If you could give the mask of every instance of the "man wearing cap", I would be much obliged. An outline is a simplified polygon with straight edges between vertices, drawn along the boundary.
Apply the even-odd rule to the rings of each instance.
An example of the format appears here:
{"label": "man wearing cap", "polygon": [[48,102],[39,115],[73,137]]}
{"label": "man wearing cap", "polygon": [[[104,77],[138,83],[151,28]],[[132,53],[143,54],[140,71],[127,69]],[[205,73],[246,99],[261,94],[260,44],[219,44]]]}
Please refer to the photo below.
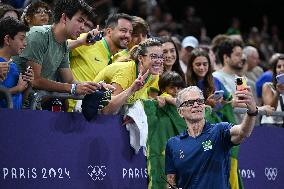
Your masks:
{"label": "man wearing cap", "polygon": [[191,36],[188,36],[184,38],[182,42],[182,47],[180,53],[180,57],[179,62],[181,69],[185,75],[186,71],[187,73],[187,66],[191,53],[191,51],[199,45],[199,43],[197,39],[195,37]]}

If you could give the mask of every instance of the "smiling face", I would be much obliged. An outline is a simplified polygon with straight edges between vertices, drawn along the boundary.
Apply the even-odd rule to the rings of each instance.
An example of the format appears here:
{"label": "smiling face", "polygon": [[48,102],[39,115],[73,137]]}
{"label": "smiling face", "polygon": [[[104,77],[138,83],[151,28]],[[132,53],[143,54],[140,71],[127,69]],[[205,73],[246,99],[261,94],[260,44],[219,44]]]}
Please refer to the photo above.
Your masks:
{"label": "smiling face", "polygon": [[23,51],[26,46],[27,42],[26,44],[26,32],[18,32],[17,35],[14,36],[14,39],[10,38],[12,37],[7,37],[10,39],[8,40],[10,51],[11,49],[11,55],[14,56],[19,54]]}
{"label": "smiling face", "polygon": [[170,42],[165,42],[167,43],[163,43],[163,51],[165,60],[164,61],[164,66],[168,71],[171,70],[172,67],[176,60],[177,56],[177,55],[174,44]]}
{"label": "smiling face", "polygon": [[108,28],[107,34],[110,38],[115,46],[119,49],[126,49],[132,38],[132,35],[133,29],[131,21],[123,18],[118,19],[117,27],[113,28]]}
{"label": "smiling face", "polygon": [[178,109],[180,114],[186,121],[191,122],[196,122],[200,121],[204,119],[205,110],[204,97],[198,91],[194,90],[190,90],[182,95],[181,98],[181,104],[179,108]]}
{"label": "smiling face", "polygon": [[203,77],[207,76],[206,75],[208,71],[209,67],[209,63],[207,58],[203,56],[198,56],[200,57],[195,58],[192,64],[193,70],[193,71],[200,80],[205,78]]}
{"label": "smiling face", "polygon": [[144,55],[140,55],[140,60],[142,63],[143,67],[143,71],[146,72],[149,68],[149,73],[153,75],[158,75],[161,67],[163,64],[164,60],[162,48],[159,46],[150,46],[152,47],[147,47],[147,51]]}

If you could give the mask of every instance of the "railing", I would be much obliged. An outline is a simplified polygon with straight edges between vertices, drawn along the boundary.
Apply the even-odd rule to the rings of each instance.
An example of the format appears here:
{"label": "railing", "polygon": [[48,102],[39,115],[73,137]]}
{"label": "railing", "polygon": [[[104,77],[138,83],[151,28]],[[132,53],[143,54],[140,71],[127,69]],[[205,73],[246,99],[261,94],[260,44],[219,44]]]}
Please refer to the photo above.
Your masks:
{"label": "railing", "polygon": [[8,92],[7,88],[5,88],[1,86],[0,87],[0,99],[5,98],[7,101],[7,108],[12,109],[13,109],[13,102],[12,97],[10,93],[11,92]]}
{"label": "railing", "polygon": [[[38,91],[34,94],[31,102],[30,109],[35,110],[39,102],[40,104],[41,102],[41,101],[47,98],[54,98],[67,99],[82,100],[84,96],[83,95],[77,96],[79,95],[73,95],[66,93],[50,92],[39,90],[41,91]],[[8,92],[6,88],[0,86],[0,98],[2,93],[6,97],[8,104],[8,108],[13,108],[13,103],[11,94]],[[245,108],[234,108],[234,113],[241,114],[245,114],[247,111],[247,109]],[[284,112],[280,111],[275,111],[270,115],[273,116],[284,117]],[[258,110],[258,113],[260,116],[264,115],[268,116],[267,112],[263,110]]]}
{"label": "railing", "polygon": [[[238,114],[245,114],[247,111],[247,109],[245,108],[234,108],[234,112]],[[280,111],[273,111],[271,115],[272,116],[284,117],[284,112]],[[258,115],[262,115],[260,116],[264,115],[268,116],[267,112],[263,110],[258,110]]]}
{"label": "railing", "polygon": [[37,91],[33,96],[33,98],[31,102],[30,109],[35,110],[39,102],[40,104],[42,100],[46,98],[54,98],[67,99],[82,100],[84,96],[73,95],[66,93],[51,92],[43,91]]}

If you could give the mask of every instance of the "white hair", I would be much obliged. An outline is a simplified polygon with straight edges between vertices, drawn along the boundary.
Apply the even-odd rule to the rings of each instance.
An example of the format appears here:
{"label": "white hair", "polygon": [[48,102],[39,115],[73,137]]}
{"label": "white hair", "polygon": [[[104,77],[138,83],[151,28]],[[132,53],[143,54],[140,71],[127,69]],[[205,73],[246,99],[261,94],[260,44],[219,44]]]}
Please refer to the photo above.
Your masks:
{"label": "white hair", "polygon": [[195,86],[190,86],[186,88],[185,88],[178,92],[176,100],[176,105],[179,109],[180,106],[183,102],[183,98],[182,98],[185,93],[188,93],[194,91],[194,92],[198,92],[200,96],[200,97],[204,99],[204,97],[203,93],[200,89],[199,87]]}

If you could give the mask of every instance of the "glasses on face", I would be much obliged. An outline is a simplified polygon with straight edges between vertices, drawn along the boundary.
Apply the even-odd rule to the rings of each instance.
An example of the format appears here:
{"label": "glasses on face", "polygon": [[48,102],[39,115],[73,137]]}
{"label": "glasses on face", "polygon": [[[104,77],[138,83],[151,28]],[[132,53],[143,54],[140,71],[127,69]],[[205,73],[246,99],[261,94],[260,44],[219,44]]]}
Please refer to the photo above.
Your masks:
{"label": "glasses on face", "polygon": [[188,100],[183,102],[179,107],[190,107],[194,106],[195,102],[199,105],[203,105],[204,103],[204,99],[202,99],[198,98],[200,99]]}
{"label": "glasses on face", "polygon": [[44,9],[39,9],[35,11],[35,14],[49,14],[52,12],[50,10]]}
{"label": "glasses on face", "polygon": [[[150,58],[152,61],[161,60],[163,61],[164,59],[164,55],[162,54],[158,55],[160,54],[151,53],[149,56]],[[142,55],[144,56],[148,56],[149,55]]]}

